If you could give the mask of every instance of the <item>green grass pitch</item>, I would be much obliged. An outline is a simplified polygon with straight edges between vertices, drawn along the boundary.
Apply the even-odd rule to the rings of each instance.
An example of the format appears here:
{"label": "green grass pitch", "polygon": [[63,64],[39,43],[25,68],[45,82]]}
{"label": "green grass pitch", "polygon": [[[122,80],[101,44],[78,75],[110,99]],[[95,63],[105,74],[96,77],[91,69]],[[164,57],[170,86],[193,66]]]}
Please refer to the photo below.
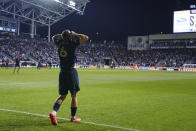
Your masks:
{"label": "green grass pitch", "polygon": [[[48,115],[52,110],[53,103],[58,95],[58,77],[59,69],[42,69],[39,71],[35,69],[23,69],[17,74],[12,74],[13,69],[0,69],[0,131],[121,131],[135,129],[139,131],[196,131],[196,73],[184,72],[167,72],[145,71],[112,70],[86,70],[78,69],[81,90],[78,95],[78,100],[79,102],[77,116],[81,117],[84,122],[93,122],[99,124],[111,125],[115,127],[109,127],[102,125],[96,125],[84,123],[74,123],[64,120],[59,120],[59,126],[51,126],[49,118],[33,115],[14,112],[2,111],[1,109],[6,109],[33,113],[37,113],[43,115]],[[65,118],[70,118],[70,93],[57,114],[58,117]],[[114,128],[118,126],[123,128]]]}

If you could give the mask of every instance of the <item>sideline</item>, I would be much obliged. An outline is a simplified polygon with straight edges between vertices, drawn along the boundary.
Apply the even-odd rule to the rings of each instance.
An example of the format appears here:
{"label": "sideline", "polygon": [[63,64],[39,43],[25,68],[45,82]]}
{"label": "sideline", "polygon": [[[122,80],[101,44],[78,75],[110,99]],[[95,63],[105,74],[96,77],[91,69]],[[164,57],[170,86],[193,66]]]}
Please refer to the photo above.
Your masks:
{"label": "sideline", "polygon": [[[118,126],[110,125],[102,124],[91,122],[81,121],[81,123],[95,125],[101,126],[114,128],[119,129],[127,130],[132,131],[140,131],[140,130],[129,128],[122,127]],[[0,111],[13,112],[17,113],[30,115],[42,117],[48,118],[50,116],[46,115],[42,115],[37,113],[26,112],[20,111],[15,110],[3,109],[0,108]],[[70,119],[65,118],[57,117],[57,119],[66,120],[66,121],[70,121]]]}

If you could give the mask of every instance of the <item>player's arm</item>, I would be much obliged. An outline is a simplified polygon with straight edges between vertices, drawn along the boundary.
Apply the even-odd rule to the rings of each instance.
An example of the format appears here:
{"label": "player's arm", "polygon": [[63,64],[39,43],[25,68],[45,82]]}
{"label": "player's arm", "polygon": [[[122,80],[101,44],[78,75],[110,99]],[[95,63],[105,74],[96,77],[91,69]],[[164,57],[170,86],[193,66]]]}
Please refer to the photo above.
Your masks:
{"label": "player's arm", "polygon": [[58,40],[61,36],[61,34],[56,34],[58,35],[54,35],[52,38],[53,42],[54,41]]}
{"label": "player's arm", "polygon": [[79,37],[80,41],[80,44],[82,44],[86,42],[89,38],[87,35],[76,33],[72,31],[71,34],[71,36],[74,36]]}
{"label": "player's arm", "polygon": [[59,46],[59,43],[62,37],[62,35],[60,34],[56,34],[58,35],[54,35],[52,38],[54,44],[58,46]]}

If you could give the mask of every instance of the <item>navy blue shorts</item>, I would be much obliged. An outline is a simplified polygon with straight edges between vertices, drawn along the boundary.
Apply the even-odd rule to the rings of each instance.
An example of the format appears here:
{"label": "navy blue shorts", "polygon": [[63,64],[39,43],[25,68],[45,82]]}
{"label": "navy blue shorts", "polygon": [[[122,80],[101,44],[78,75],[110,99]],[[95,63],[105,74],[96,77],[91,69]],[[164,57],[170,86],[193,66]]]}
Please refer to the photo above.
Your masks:
{"label": "navy blue shorts", "polygon": [[74,95],[79,91],[80,91],[79,82],[78,74],[76,69],[72,69],[70,70],[64,71],[60,71],[59,76],[59,93],[60,95],[64,95],[68,94],[68,92],[69,90],[71,94]]}
{"label": "navy blue shorts", "polygon": [[19,64],[15,64],[15,67],[20,67],[20,65]]}

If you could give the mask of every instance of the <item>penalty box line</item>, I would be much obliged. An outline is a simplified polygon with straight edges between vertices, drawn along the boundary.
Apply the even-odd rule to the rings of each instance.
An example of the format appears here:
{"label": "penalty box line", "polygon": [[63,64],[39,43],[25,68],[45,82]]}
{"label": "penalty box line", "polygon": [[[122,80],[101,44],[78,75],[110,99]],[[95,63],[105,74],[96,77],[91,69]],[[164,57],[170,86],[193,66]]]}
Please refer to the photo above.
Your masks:
{"label": "penalty box line", "polygon": [[[79,123],[89,124],[99,126],[109,127],[113,128],[126,130],[135,131],[140,131],[140,130],[129,128],[128,128],[117,126],[112,125],[102,124],[91,122],[82,121]],[[27,112],[19,111],[15,110],[3,109],[0,108],[0,111],[13,112],[23,114],[29,115],[42,117],[46,118],[50,117],[47,115],[43,115],[36,113]],[[67,118],[57,117],[57,119],[66,120],[66,121],[70,121],[71,120]]]}

